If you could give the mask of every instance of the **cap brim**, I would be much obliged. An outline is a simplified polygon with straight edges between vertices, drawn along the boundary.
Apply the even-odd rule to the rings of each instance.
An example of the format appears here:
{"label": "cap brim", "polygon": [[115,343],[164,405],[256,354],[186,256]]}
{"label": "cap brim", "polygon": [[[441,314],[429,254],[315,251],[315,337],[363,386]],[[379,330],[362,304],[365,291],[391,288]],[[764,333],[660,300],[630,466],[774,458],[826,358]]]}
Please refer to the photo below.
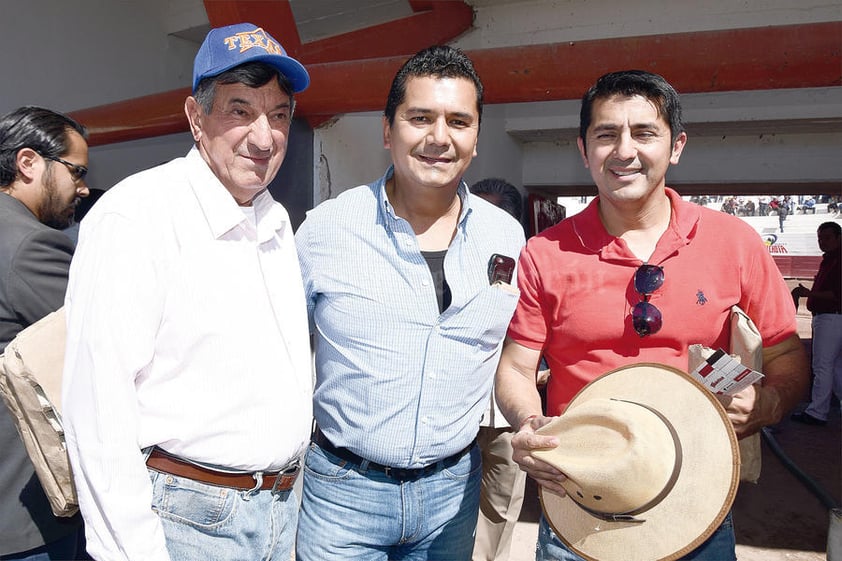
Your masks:
{"label": "cap brim", "polygon": [[557,536],[577,554],[588,560],[609,561],[669,561],[680,558],[698,547],[717,529],[729,512],[738,488],[740,463],[738,443],[727,414],[713,394],[680,370],[657,364],[636,364],[607,373],[583,388],[568,405],[569,410],[590,399],[607,397],[632,401],[650,406],[666,417],[675,429],[681,444],[682,462],[680,473],[671,492],[657,506],[635,516],[643,523],[605,521],[588,514],[570,499],[540,490],[540,499],[544,514]]}
{"label": "cap brim", "polygon": [[268,54],[266,55],[256,56],[231,64],[212,69],[204,73],[195,79],[193,86],[194,93],[197,86],[202,79],[216,76],[239,65],[251,62],[261,62],[269,65],[275,68],[288,79],[292,87],[293,93],[298,93],[306,89],[310,83],[310,79],[309,74],[303,65],[296,60],[290,57],[276,54]]}

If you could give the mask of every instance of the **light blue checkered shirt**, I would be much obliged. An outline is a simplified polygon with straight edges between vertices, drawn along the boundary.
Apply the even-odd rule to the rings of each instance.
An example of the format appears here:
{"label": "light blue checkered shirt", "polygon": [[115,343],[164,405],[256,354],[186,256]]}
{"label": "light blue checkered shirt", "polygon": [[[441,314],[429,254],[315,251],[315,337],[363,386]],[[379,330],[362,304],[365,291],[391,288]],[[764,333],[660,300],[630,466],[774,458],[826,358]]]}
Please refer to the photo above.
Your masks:
{"label": "light blue checkered shirt", "polygon": [[459,452],[473,440],[488,403],[500,347],[518,299],[516,290],[489,285],[487,269],[491,254],[498,253],[517,259],[524,242],[523,228],[505,212],[478,197],[470,196],[463,181],[457,192],[463,204],[456,233],[445,258],[445,274],[452,293],[451,306],[440,315],[430,269],[422,255],[410,223],[395,215],[385,193],[385,184],[392,174],[391,167],[379,181],[347,191],[311,210],[296,235],[310,322],[316,343],[316,386],[314,396],[314,415],[321,430],[334,445],[347,448],[369,460],[394,467],[417,469]]}

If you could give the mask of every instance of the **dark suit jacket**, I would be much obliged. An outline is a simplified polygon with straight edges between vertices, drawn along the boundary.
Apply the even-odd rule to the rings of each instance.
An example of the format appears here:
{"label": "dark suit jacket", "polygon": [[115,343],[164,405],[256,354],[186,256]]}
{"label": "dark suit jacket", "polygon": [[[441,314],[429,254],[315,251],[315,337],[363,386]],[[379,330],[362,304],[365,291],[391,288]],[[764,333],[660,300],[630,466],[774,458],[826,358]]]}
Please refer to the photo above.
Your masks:
{"label": "dark suit jacket", "polygon": [[[61,232],[41,224],[28,208],[16,199],[5,193],[0,193],[0,353],[18,332],[63,305],[73,247],[71,240]],[[54,517],[5,404],[0,404],[0,555],[27,551],[66,536],[79,528],[81,521],[79,516],[61,519]]]}

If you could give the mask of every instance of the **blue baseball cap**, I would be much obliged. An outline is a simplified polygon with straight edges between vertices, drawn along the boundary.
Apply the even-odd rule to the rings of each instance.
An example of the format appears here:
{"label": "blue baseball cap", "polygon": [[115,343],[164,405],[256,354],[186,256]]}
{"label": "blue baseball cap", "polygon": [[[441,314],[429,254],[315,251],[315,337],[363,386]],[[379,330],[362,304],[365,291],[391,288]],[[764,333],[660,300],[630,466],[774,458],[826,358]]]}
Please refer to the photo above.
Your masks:
{"label": "blue baseball cap", "polygon": [[308,87],[310,81],[308,73],[302,64],[287,55],[285,50],[272,36],[256,25],[248,23],[241,23],[223,27],[211,29],[198,51],[194,61],[192,91],[195,92],[199,83],[203,78],[216,76],[239,65],[249,62],[262,62],[274,67],[289,80],[295,93],[301,92]]}

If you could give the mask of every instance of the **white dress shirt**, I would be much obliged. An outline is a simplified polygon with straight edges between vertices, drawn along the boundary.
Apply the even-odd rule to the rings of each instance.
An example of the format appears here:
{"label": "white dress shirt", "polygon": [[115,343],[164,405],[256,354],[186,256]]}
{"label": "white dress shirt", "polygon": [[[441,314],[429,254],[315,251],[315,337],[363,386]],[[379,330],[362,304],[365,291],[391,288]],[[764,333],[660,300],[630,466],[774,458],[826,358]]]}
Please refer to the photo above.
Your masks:
{"label": "white dress shirt", "polygon": [[106,193],[86,217],[72,266],[67,296],[68,332],[63,391],[64,417],[69,453],[87,530],[89,551],[99,560],[168,560],[161,523],[150,508],[152,490],[141,449],[155,445],[180,457],[233,470],[266,471],[281,469],[303,451],[310,434],[312,407],[312,380],[305,304],[292,230],[286,210],[265,192],[254,199],[257,227],[247,218],[195,149],[186,156],[127,178]]}

